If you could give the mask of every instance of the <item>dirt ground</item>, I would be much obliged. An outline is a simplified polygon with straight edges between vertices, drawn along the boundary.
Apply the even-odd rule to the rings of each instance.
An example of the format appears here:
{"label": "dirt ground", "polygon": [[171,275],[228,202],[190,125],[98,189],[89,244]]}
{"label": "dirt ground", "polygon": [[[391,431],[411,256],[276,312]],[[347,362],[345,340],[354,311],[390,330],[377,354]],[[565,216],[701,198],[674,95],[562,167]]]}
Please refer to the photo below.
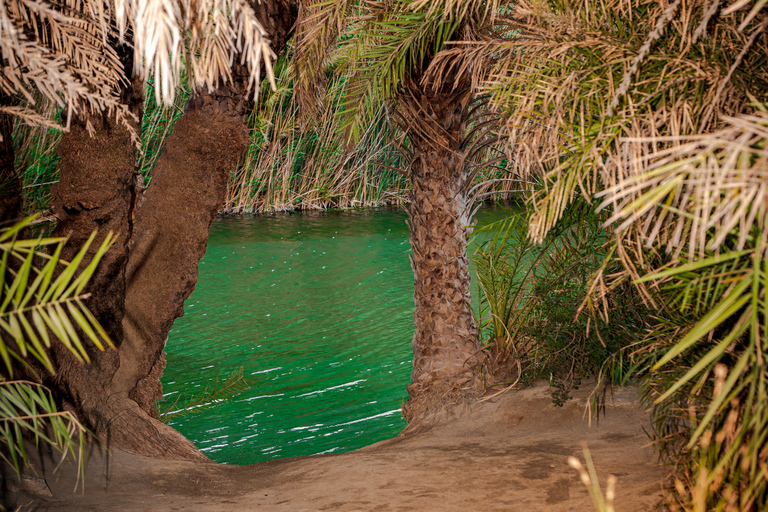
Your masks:
{"label": "dirt ground", "polygon": [[[50,463],[38,462],[40,480],[30,479],[25,485],[29,492],[16,496],[16,505],[25,511],[164,511],[187,510],[218,512],[262,510],[311,511],[503,511],[594,511],[586,490],[575,471],[566,464],[570,454],[582,458],[581,441],[588,442],[602,485],[609,473],[617,476],[616,512],[650,512],[659,499],[664,471],[642,428],[648,419],[634,401],[636,391],[631,388],[617,389],[612,400],[609,396],[605,417],[590,427],[584,415],[585,393],[561,407],[553,407],[546,383],[532,388],[511,391],[491,401],[458,406],[444,415],[436,425],[425,431],[411,433],[345,454],[302,457],[242,466],[155,460],[122,452],[105,453],[94,448],[87,462],[85,491],[73,492],[77,472],[70,463],[54,474]],[[5,482],[5,489],[20,487],[10,479]]]}

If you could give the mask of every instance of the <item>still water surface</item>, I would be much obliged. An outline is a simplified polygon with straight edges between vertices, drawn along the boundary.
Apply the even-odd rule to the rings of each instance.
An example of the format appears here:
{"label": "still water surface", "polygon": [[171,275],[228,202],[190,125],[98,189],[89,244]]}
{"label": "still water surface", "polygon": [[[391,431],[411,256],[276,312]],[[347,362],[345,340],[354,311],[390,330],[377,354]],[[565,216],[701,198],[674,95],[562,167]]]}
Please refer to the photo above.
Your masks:
{"label": "still water surface", "polygon": [[406,425],[399,412],[411,371],[413,323],[413,278],[408,257],[410,250],[405,212],[394,210],[367,210],[363,211],[220,218],[214,221],[196,289],[185,305],[185,315],[175,323],[166,348],[168,363],[163,380],[166,400],[200,391],[217,377],[223,380],[228,374],[242,366],[251,387],[231,401],[169,422],[216,462],[248,464],[270,459],[321,453],[340,453],[395,436]]}

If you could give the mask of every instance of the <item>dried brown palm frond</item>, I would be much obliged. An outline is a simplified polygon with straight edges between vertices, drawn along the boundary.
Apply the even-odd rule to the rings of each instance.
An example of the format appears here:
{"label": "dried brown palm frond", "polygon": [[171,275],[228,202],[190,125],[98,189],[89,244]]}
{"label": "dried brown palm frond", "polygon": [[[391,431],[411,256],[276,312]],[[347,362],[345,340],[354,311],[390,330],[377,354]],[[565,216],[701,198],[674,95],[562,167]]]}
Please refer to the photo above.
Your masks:
{"label": "dried brown palm frond", "polygon": [[[742,250],[755,227],[763,233],[768,233],[768,216],[765,211],[768,204],[768,151],[765,146],[768,135],[768,113],[758,112],[735,117],[723,116],[724,128],[713,133],[674,137],[623,139],[620,147],[626,155],[621,159],[633,164],[618,167],[616,174],[608,175],[604,189],[595,196],[603,198],[602,207],[610,206],[614,212],[609,222],[618,224],[617,231],[636,230],[635,237],[647,246],[660,245],[676,258],[684,248],[690,259],[718,249],[730,235],[737,234],[734,250]],[[669,145],[653,152],[653,146]]]}
{"label": "dried brown palm frond", "polygon": [[[734,30],[718,30],[694,46],[693,37],[700,24],[695,19],[704,12],[703,2],[684,5],[679,15],[687,24],[672,15],[678,7],[675,3],[665,6],[652,3],[639,4],[647,16],[632,15],[627,2],[617,1],[602,9],[591,9],[587,6],[554,12],[520,2],[512,17],[518,24],[519,32],[513,39],[489,44],[486,53],[497,52],[500,64],[488,75],[487,87],[493,93],[496,105],[507,113],[507,132],[523,172],[547,169],[547,186],[535,202],[536,213],[531,226],[531,235],[538,239],[544,236],[576,193],[589,198],[602,187],[603,180],[625,164],[617,143],[618,139],[642,136],[674,137],[717,128],[719,115],[734,115],[749,101],[745,86],[752,82],[759,96],[759,80],[744,71],[760,63],[766,46],[762,18],[748,35]],[[664,27],[670,34],[657,41]]]}
{"label": "dried brown palm frond", "polygon": [[[82,108],[92,111],[107,111],[116,115],[118,120],[127,125],[131,114],[119,102],[118,90],[123,79],[122,65],[115,49],[107,43],[110,36],[109,26],[95,16],[88,2],[57,3],[32,0],[11,0],[3,3],[0,9],[0,58],[3,68],[0,78],[0,93],[8,96],[21,95],[30,105],[35,103],[33,91],[38,91],[49,100],[67,108],[66,118],[67,126],[73,113]],[[20,106],[1,107],[2,111],[34,124],[52,124],[51,120],[44,120],[34,110]]]}
{"label": "dried brown palm frond", "polygon": [[157,103],[172,104],[176,88],[180,84],[182,70],[186,71],[192,84],[197,88],[213,89],[220,79],[230,80],[232,64],[236,58],[248,69],[250,79],[248,88],[257,90],[260,83],[261,65],[266,67],[266,75],[274,88],[272,62],[275,57],[266,38],[266,33],[246,0],[114,0],[114,17],[122,40],[130,30],[135,50],[134,71],[142,77],[155,76]]}
{"label": "dried brown palm frond", "polygon": [[508,2],[497,0],[441,0],[437,1],[433,0],[418,0],[410,4],[408,9],[414,12],[425,12],[430,16],[439,16],[447,21],[462,20],[466,21],[471,17],[478,17],[477,21],[481,24],[492,21],[499,13],[503,5]]}
{"label": "dried brown palm frond", "polygon": [[335,0],[327,2],[317,3],[312,0],[304,0],[300,3],[299,16],[296,25],[294,64],[297,68],[295,87],[298,101],[302,112],[318,117],[326,84],[325,77],[325,66],[335,45],[335,41],[346,25],[351,6],[349,0]]}
{"label": "dried brown palm frond", "polygon": [[[194,87],[212,89],[221,80],[231,80],[231,69],[236,58],[247,68],[250,78],[248,88],[258,89],[263,65],[274,87],[271,63],[274,57],[263,29],[246,0],[114,0],[106,3],[92,0],[9,0],[0,6],[0,60],[4,69],[0,78],[0,93],[10,96],[22,95],[29,104],[34,104],[33,91],[38,91],[48,99],[67,109],[66,120],[67,127],[72,114],[81,110],[114,114],[118,121],[130,128],[130,121],[137,122],[120,102],[120,93],[130,72],[124,69],[116,47],[116,40],[127,41],[133,46],[134,74],[145,79],[154,76],[157,100],[170,106],[184,71]],[[2,110],[32,123],[52,123],[35,114],[33,110],[11,105]]]}

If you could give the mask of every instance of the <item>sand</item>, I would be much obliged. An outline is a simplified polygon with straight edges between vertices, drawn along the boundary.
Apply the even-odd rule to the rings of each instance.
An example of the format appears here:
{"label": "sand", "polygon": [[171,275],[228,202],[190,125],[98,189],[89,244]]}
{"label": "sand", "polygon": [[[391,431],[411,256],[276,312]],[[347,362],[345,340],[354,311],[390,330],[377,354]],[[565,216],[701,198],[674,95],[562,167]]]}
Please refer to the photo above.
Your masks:
{"label": "sand", "polygon": [[[636,389],[620,388],[607,400],[606,415],[590,425],[584,414],[586,392],[561,407],[552,406],[549,387],[543,382],[536,387],[510,391],[486,403],[473,402],[457,405],[442,414],[434,424],[346,454],[309,456],[241,466],[157,460],[119,451],[107,452],[93,446],[87,460],[85,490],[73,492],[76,476],[75,465],[67,464],[53,474],[51,461],[37,460],[38,477],[46,480],[27,479],[28,492],[12,496],[21,510],[52,511],[202,511],[380,511],[590,511],[595,509],[576,471],[567,465],[568,455],[583,459],[581,442],[588,443],[603,487],[608,473],[617,476],[616,512],[650,511],[659,500],[664,474],[656,448],[651,445],[642,427],[649,428],[647,416],[635,401]],[[6,488],[19,488],[12,477],[6,481]],[[50,496],[42,488],[47,484]]]}

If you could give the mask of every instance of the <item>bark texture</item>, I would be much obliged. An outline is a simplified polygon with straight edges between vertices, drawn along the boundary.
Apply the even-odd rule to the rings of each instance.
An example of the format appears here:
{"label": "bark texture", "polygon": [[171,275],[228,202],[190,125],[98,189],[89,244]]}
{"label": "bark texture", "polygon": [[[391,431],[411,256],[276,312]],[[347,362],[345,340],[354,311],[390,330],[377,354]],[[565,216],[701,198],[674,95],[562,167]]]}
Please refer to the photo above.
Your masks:
{"label": "bark texture", "polygon": [[278,53],[284,48],[291,35],[293,28],[298,16],[299,4],[299,0],[249,0],[249,4],[254,11],[260,22],[269,36],[270,44],[274,51]]}
{"label": "bark texture", "polygon": [[[109,232],[116,233],[118,240],[106,254],[93,276],[87,291],[94,293],[86,303],[103,326],[117,348],[121,345],[125,290],[125,268],[128,257],[128,243],[132,229],[131,218],[136,179],[135,152],[129,131],[108,117],[90,117],[95,133],[90,137],[85,126],[85,119],[73,120],[70,131],[64,134],[57,150],[61,159],[59,183],[52,187],[53,211],[59,220],[53,236],[69,237],[69,242],[62,254],[63,259],[70,260],[94,230],[99,232],[89,251],[91,257]],[[87,424],[97,428],[110,422],[106,407],[108,396],[108,385],[119,364],[118,353],[113,350],[99,351],[90,344],[86,344],[92,364],[82,364],[60,344],[53,344],[52,352],[58,371],[56,377],[57,386],[67,398],[68,406],[74,408]],[[140,114],[142,102],[141,84],[135,83],[125,96],[135,114]]]}
{"label": "bark texture", "polygon": [[466,249],[470,223],[465,187],[469,176],[465,169],[463,146],[470,95],[468,89],[432,91],[415,83],[407,87],[400,109],[402,123],[409,133],[413,152],[410,175],[413,187],[409,211],[412,252],[411,261],[415,279],[414,308],[415,332],[413,342],[414,357],[411,383],[408,387],[410,401],[404,405],[405,418],[412,420],[458,393],[463,394],[475,387],[480,363],[478,336],[471,309],[470,279]]}
{"label": "bark texture", "polygon": [[120,350],[120,366],[112,382],[112,392],[126,394],[148,413],[152,413],[155,402],[163,396],[160,380],[165,363],[162,355],[166,340],[174,320],[182,314],[184,301],[194,289],[198,274],[198,263],[205,252],[210,224],[224,200],[228,175],[248,145],[247,127],[235,112],[219,112],[218,104],[215,108],[192,108],[177,123],[153,172],[152,182],[136,214],[134,235],[126,275],[127,291],[123,323],[124,341]]}
{"label": "bark texture", "polygon": [[[198,264],[205,252],[210,224],[224,202],[228,174],[247,149],[248,137],[246,114],[251,102],[246,87],[248,80],[246,69],[236,63],[232,68],[233,83],[223,84],[211,93],[201,93],[189,100],[184,117],[176,123],[153,172],[151,185],[139,202],[127,271],[126,312],[123,322],[124,343],[121,349],[121,365],[113,380],[111,389],[114,395],[127,396],[149,415],[154,415],[154,403],[163,397],[161,380],[166,363],[163,351],[174,320],[183,315],[183,304],[194,289],[198,275]],[[279,52],[285,46],[298,13],[298,0],[249,2],[269,36],[272,48]]]}
{"label": "bark texture", "polygon": [[[84,365],[60,347],[53,354],[58,370],[52,385],[58,390],[66,406],[76,411],[81,419],[114,446],[137,453],[172,459],[209,460],[179,433],[153,418],[155,402],[162,397],[161,377],[166,364],[163,351],[173,321],[183,314],[183,302],[195,288],[199,261],[205,252],[210,224],[223,203],[228,175],[247,148],[248,138],[245,116],[249,102],[244,86],[243,67],[234,66],[235,84],[223,85],[213,93],[197,96],[188,103],[186,114],[177,122],[153,172],[151,186],[144,192],[135,167],[135,150],[128,131],[107,118],[90,120],[97,132],[92,139],[86,132],[82,122],[63,138],[58,150],[62,158],[60,183],[53,189],[55,215],[60,219],[56,234],[70,237],[72,254],[94,230],[98,230],[98,243],[110,230],[120,235],[118,243],[107,253],[92,280],[89,290],[94,294],[89,305],[114,342],[118,350],[91,351],[92,364]],[[274,0],[252,4],[277,52],[283,48],[296,17],[296,1]],[[142,102],[141,85],[137,83],[124,96],[140,119]]]}

